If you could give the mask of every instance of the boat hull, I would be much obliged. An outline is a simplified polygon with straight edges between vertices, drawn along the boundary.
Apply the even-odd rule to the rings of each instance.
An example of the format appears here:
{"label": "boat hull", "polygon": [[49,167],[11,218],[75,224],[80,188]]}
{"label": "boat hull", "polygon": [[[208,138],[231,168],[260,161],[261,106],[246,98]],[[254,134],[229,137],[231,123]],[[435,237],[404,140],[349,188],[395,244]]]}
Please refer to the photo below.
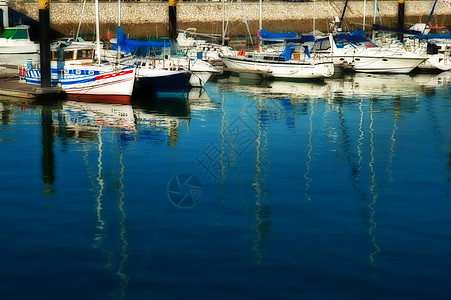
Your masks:
{"label": "boat hull", "polygon": [[190,73],[186,71],[176,71],[153,69],[145,69],[143,68],[138,70],[138,73],[134,88],[134,94],[142,96],[163,94],[164,93],[186,93],[189,88]]}
{"label": "boat hull", "polygon": [[30,42],[31,43],[22,42],[14,43],[14,41],[10,42],[0,42],[0,54],[29,54],[38,53],[39,51],[39,44],[34,43]]}
{"label": "boat hull", "polygon": [[[60,86],[65,93],[74,95],[93,96],[112,96],[129,97],[132,95],[135,76],[135,68],[126,68],[124,69],[107,71],[101,68],[99,72],[95,72],[91,69],[94,74],[92,75],[84,75],[76,76],[70,75],[66,77],[57,75],[57,71],[52,72],[52,86]],[[40,70],[32,70],[30,71],[26,71],[25,79],[28,84],[41,84]]]}
{"label": "boat hull", "polygon": [[429,55],[427,60],[419,64],[418,67],[419,69],[430,70],[448,71],[451,70],[451,58],[447,57],[444,56],[446,55],[440,54],[437,54],[433,55]]}
{"label": "boat hull", "polygon": [[363,47],[350,49],[346,47],[344,48],[335,48],[333,54],[327,57],[332,59],[336,65],[356,72],[373,73],[388,73],[405,74],[409,73],[427,59],[426,57],[410,52],[400,50],[382,49],[378,47],[368,48]]}
{"label": "boat hull", "polygon": [[333,59],[337,66],[342,66],[347,69],[357,72],[372,73],[386,73],[405,74],[409,73],[425,60],[424,58],[415,58],[393,57],[376,57],[368,56],[370,57],[360,56],[358,58],[351,56],[334,56]]}

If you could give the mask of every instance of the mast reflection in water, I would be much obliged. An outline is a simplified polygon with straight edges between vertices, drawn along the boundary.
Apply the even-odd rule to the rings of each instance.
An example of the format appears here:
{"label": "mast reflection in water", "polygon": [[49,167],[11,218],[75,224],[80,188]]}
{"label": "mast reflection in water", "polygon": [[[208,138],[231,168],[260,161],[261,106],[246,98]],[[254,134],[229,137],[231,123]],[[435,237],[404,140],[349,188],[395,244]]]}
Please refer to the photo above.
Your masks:
{"label": "mast reflection in water", "polygon": [[[451,116],[449,72],[433,75],[348,75],[320,83],[270,82],[255,85],[239,85],[239,78],[224,78],[175,99],[134,99],[130,105],[65,101],[53,106],[31,105],[12,99],[0,99],[0,183],[1,191],[0,228],[1,256],[5,258],[0,277],[2,297],[6,299],[175,299],[192,295],[198,298],[275,298],[446,299],[451,267],[450,197],[451,159]],[[180,209],[168,199],[169,182],[178,174],[193,174],[202,184],[202,200],[191,208]],[[180,184],[178,194],[196,193],[194,186]]]}

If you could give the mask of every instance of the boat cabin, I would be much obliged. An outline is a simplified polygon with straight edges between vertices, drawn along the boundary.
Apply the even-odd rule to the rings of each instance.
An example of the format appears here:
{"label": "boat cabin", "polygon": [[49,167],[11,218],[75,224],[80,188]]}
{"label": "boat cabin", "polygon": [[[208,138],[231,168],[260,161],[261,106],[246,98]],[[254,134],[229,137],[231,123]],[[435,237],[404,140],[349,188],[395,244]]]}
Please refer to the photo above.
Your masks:
{"label": "boat cabin", "polygon": [[31,27],[27,25],[18,25],[20,26],[12,27],[6,27],[0,36],[0,38],[18,40],[29,40],[29,34],[28,29]]}
{"label": "boat cabin", "polygon": [[60,44],[60,45],[51,49],[51,57],[50,55],[52,61],[61,62],[69,62],[69,64],[85,64],[92,63],[94,59],[94,48],[90,47],[74,46],[65,46],[64,44]]}

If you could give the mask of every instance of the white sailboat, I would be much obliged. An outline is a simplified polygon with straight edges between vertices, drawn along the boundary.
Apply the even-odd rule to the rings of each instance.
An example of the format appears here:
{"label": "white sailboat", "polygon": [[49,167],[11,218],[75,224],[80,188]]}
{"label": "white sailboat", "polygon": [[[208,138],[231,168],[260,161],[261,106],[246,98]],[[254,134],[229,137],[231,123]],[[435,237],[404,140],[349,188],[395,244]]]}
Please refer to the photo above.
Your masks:
{"label": "white sailboat", "polygon": [[277,79],[321,79],[331,77],[334,73],[334,64],[329,58],[318,58],[310,56],[307,49],[302,46],[286,46],[285,50],[282,54],[256,53],[232,56],[224,56],[223,61],[228,69],[235,72],[263,73],[270,77]]}

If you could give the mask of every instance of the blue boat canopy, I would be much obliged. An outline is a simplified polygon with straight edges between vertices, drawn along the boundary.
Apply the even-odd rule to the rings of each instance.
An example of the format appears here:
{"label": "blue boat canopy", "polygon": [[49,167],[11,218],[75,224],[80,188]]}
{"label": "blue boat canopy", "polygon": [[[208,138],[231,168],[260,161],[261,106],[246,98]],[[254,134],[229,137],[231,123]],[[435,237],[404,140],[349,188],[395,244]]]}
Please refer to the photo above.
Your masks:
{"label": "blue boat canopy", "polygon": [[293,32],[281,33],[270,32],[263,29],[262,28],[259,32],[259,36],[263,38],[276,39],[286,39],[297,38],[298,36],[298,34]]}
{"label": "blue boat canopy", "polygon": [[301,41],[301,38],[297,33],[293,32],[282,33],[270,32],[263,29],[261,29],[258,33],[260,37],[264,44],[278,43],[289,42],[293,43],[297,43]]}
{"label": "blue boat canopy", "polygon": [[117,44],[113,46],[113,50],[117,50],[117,46],[120,46],[122,51],[129,53],[134,54],[139,50],[139,48],[143,49],[155,48],[159,49],[167,47],[170,47],[170,40],[156,41],[148,41],[134,40],[126,38],[125,34],[119,25],[117,28]]}
{"label": "blue boat canopy", "polygon": [[411,37],[410,38],[423,40],[430,39],[451,39],[451,33],[436,33],[438,34],[433,34],[419,35]]}
{"label": "blue boat canopy", "polygon": [[[294,47],[298,47],[300,46],[292,45],[286,45],[285,49],[284,50],[279,56],[279,57],[283,57],[285,61],[287,61],[291,60],[291,56]],[[304,48],[304,52],[310,59],[310,53],[308,49],[308,47],[302,47]]]}
{"label": "blue boat canopy", "polygon": [[333,36],[335,42],[338,44],[355,43],[355,44],[364,43],[370,45],[375,46],[372,42],[365,37],[365,32],[363,31],[352,31],[354,32],[344,33],[340,33]]}

